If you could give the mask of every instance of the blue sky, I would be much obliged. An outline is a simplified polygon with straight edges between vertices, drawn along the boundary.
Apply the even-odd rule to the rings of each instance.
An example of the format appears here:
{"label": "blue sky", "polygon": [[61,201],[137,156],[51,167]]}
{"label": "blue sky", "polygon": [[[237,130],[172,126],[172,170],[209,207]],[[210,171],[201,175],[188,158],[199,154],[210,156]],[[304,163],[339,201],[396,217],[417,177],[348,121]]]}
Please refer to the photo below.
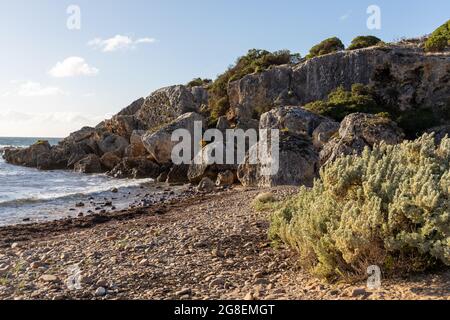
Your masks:
{"label": "blue sky", "polygon": [[[196,76],[214,78],[250,48],[261,48],[269,50],[288,49],[305,55],[312,46],[327,37],[339,36],[346,45],[357,35],[373,34],[386,41],[422,35],[430,32],[449,19],[450,0],[421,1],[403,0],[343,0],[339,1],[265,0],[192,0],[188,1],[162,0],[89,0],[56,1],[52,0],[0,0],[0,38],[3,44],[0,54],[0,136],[64,136],[83,125],[93,125],[140,97],[149,95],[153,90],[168,85],[185,83]],[[367,7],[374,4],[381,8],[382,30],[367,30]],[[72,4],[81,8],[81,30],[69,30],[66,25],[69,14],[65,11]]]}

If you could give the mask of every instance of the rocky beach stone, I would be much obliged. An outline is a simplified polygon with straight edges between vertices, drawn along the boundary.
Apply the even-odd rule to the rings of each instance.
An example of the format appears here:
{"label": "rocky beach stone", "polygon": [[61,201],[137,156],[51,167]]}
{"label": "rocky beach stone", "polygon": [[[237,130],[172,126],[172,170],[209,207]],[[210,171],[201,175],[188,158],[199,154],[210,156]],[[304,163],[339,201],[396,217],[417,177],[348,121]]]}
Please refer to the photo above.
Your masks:
{"label": "rocky beach stone", "polygon": [[351,154],[360,154],[366,146],[370,148],[374,145],[383,142],[387,144],[397,144],[403,141],[405,135],[399,127],[392,120],[374,115],[360,113],[356,113],[348,116],[341,122],[337,137],[333,138],[325,145],[320,153],[320,164],[323,165],[329,161],[333,161],[338,157]]}
{"label": "rocky beach stone", "polygon": [[164,164],[172,162],[172,148],[180,142],[172,142],[172,133],[178,129],[183,129],[190,134],[191,141],[190,139],[192,153],[190,159],[194,158],[194,143],[200,144],[200,141],[194,141],[195,136],[194,131],[195,123],[200,123],[200,125],[204,127],[204,118],[196,113],[193,112],[184,114],[168,124],[163,126],[155,132],[149,132],[143,136],[142,140],[147,150],[159,164]]}
{"label": "rocky beach stone", "polygon": [[85,173],[102,173],[103,171],[99,157],[97,155],[91,154],[77,162],[74,167],[74,171],[76,172]]}
{"label": "rocky beach stone", "polygon": [[286,132],[281,132],[280,135],[278,161],[276,157],[272,157],[272,149],[268,143],[268,157],[263,161],[259,160],[257,164],[250,163],[251,158],[258,159],[255,155],[259,147],[263,148],[260,141],[256,146],[251,148],[245,160],[245,163],[240,165],[238,171],[238,179],[244,186],[263,187],[268,187],[280,185],[298,185],[311,186],[318,173],[318,156],[314,148],[310,138],[304,135],[292,135]]}

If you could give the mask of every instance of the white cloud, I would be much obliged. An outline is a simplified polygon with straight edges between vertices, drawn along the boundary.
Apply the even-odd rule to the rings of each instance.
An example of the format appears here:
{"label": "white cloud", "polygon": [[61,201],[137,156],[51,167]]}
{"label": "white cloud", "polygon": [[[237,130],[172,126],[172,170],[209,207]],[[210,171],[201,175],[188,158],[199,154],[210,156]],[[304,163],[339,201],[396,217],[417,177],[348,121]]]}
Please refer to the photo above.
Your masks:
{"label": "white cloud", "polygon": [[108,39],[96,38],[88,42],[88,45],[96,49],[98,49],[104,52],[113,52],[119,50],[134,49],[139,44],[150,44],[156,42],[156,39],[152,38],[141,38],[134,40],[130,37],[121,35],[117,35],[113,37]]}
{"label": "white cloud", "polygon": [[10,83],[14,85],[14,88],[8,91],[5,91],[0,94],[0,96],[4,98],[13,96],[30,97],[43,97],[63,95],[66,94],[64,91],[57,87],[51,86],[44,86],[37,82],[29,81],[11,81]]}
{"label": "white cloud", "polygon": [[78,76],[94,76],[98,74],[99,70],[95,68],[88,65],[82,57],[68,57],[63,61],[56,64],[49,72],[50,75],[57,78],[73,77]]}
{"label": "white cloud", "polygon": [[20,96],[28,97],[45,96],[53,96],[65,94],[63,90],[62,90],[57,87],[47,86],[48,87],[42,86],[40,83],[29,81],[19,85],[19,87],[17,93]]}

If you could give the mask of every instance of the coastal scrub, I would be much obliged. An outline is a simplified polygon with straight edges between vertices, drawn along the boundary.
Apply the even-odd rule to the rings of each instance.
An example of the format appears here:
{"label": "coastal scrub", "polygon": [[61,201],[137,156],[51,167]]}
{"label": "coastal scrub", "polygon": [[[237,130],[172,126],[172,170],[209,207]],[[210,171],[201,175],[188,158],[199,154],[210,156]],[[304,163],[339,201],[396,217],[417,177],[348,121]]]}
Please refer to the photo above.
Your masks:
{"label": "coastal scrub", "polygon": [[311,189],[302,187],[297,196],[285,202],[284,207],[273,214],[271,221],[270,238],[278,243],[283,242],[299,253],[299,261],[316,275],[332,280],[355,278],[361,279],[366,278],[367,268],[372,265],[380,266],[385,274],[401,274],[412,271],[422,271],[436,265],[450,265],[450,138],[444,138],[440,144],[436,147],[433,135],[425,135],[415,141],[408,141],[394,146],[383,144],[376,146],[371,150],[366,148],[361,156],[352,155],[340,158],[323,168],[320,173],[320,177]]}

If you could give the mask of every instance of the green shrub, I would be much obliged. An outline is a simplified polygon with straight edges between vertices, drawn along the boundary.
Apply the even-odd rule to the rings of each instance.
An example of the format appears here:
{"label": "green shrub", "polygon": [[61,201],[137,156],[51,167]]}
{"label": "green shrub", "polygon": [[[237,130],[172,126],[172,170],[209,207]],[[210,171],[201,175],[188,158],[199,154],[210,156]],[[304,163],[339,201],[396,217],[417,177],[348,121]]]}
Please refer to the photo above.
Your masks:
{"label": "green shrub", "polygon": [[252,49],[244,56],[238,58],[235,64],[229,67],[227,71],[219,76],[211,85],[209,91],[210,98],[209,107],[210,108],[212,121],[217,120],[217,117],[223,116],[229,108],[227,93],[228,84],[233,81],[239,80],[249,74],[266,70],[270,67],[276,65],[288,64],[297,62],[300,58],[300,54],[293,54],[288,50],[284,50],[273,52],[274,53],[264,50]]}
{"label": "green shrub", "polygon": [[425,50],[428,52],[432,52],[443,51],[445,48],[450,47],[450,20],[449,20],[433,32],[425,44]]}
{"label": "green shrub", "polygon": [[311,48],[309,53],[306,58],[308,59],[319,56],[339,51],[346,49],[344,45],[340,39],[336,37],[332,37],[334,38],[329,38],[316,45],[312,48]]}
{"label": "green shrub", "polygon": [[360,84],[354,84],[351,91],[346,91],[343,87],[339,87],[330,93],[327,100],[319,100],[305,105],[305,108],[311,111],[321,115],[333,118],[337,121],[341,121],[349,114],[358,112],[375,114],[386,110],[378,106],[370,89]]}
{"label": "green shrub", "polygon": [[213,80],[209,79],[196,78],[192,80],[186,85],[190,87],[203,86],[208,85],[212,83],[212,81]]}
{"label": "green shrub", "polygon": [[370,47],[379,44],[382,40],[374,36],[358,36],[352,40],[352,42],[348,48],[348,50],[352,50]]}
{"label": "green shrub", "polygon": [[300,262],[315,274],[329,280],[365,278],[367,267],[371,265],[379,265],[385,274],[390,274],[423,270],[429,267],[441,264],[450,265],[450,138],[445,138],[437,148],[432,135],[424,135],[419,139],[392,146],[381,144],[372,150],[366,149],[361,156],[346,156],[323,168],[312,189],[302,187],[298,196],[286,202],[283,208],[273,214],[270,232],[272,240],[284,242],[298,252]]}

